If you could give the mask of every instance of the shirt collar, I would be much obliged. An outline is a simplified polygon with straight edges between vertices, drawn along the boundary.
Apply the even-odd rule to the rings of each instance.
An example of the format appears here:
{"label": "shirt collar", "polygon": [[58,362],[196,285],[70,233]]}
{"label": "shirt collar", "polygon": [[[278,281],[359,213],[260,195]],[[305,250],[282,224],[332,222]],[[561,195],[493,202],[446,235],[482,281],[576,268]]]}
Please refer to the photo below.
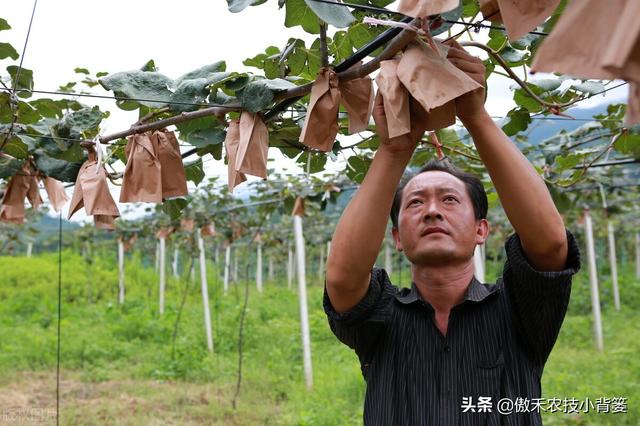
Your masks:
{"label": "shirt collar", "polygon": [[[477,280],[475,275],[468,286],[464,297],[464,301],[480,302],[496,291],[497,285],[493,286],[489,289]],[[417,301],[422,300],[420,295],[414,282],[413,281],[410,289],[404,288],[397,292],[395,296],[400,303],[406,304],[410,304]]]}

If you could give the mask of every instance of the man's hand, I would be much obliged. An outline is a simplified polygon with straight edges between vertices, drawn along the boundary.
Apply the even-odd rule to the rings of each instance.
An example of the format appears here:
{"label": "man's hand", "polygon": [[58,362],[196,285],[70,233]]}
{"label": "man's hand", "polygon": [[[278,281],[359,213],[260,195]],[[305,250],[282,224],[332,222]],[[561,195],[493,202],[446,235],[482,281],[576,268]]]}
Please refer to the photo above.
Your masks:
{"label": "man's hand", "polygon": [[385,113],[383,100],[379,91],[376,96],[373,111],[373,116],[380,142],[380,149],[392,154],[412,154],[425,132],[426,131],[427,115],[426,111],[421,107],[419,103],[410,97],[411,128],[411,132],[407,134],[394,138],[390,139],[388,131],[387,120]]}
{"label": "man's hand", "polygon": [[452,39],[444,43],[450,47],[447,57],[452,64],[465,73],[471,78],[483,86],[483,88],[478,89],[461,96],[456,99],[456,108],[458,117],[464,122],[467,120],[485,112],[484,106],[485,96],[485,91],[484,86],[486,85],[485,74],[485,67],[481,59],[471,55],[458,43]]}

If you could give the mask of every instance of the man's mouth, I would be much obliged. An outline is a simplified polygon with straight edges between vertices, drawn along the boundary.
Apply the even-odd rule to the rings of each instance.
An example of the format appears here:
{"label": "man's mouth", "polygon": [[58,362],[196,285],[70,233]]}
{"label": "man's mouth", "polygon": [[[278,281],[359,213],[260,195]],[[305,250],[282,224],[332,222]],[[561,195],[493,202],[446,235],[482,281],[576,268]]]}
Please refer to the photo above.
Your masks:
{"label": "man's mouth", "polygon": [[428,227],[422,232],[422,236],[423,236],[435,233],[439,233],[448,234],[448,232],[444,229],[440,227]]}

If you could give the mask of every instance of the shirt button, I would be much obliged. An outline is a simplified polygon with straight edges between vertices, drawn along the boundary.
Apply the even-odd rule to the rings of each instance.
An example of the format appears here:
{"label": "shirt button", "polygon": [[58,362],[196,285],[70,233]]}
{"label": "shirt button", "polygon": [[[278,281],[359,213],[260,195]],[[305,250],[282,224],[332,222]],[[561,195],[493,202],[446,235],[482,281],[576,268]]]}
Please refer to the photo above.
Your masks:
{"label": "shirt button", "polygon": [[445,346],[444,351],[444,352],[448,352],[447,353],[451,351],[449,350],[451,350],[449,346]]}

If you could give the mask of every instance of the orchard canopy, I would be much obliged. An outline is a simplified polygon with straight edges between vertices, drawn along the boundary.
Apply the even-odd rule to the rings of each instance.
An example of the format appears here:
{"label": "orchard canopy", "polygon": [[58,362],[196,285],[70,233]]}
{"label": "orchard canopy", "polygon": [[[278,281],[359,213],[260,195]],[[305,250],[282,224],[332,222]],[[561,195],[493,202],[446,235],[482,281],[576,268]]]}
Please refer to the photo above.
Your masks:
{"label": "orchard canopy", "polygon": [[[640,146],[639,121],[638,57],[632,57],[640,41],[640,24],[636,2],[612,1],[604,15],[601,1],[404,0],[397,2],[389,0],[227,0],[229,13],[243,13],[249,8],[284,8],[284,22],[264,22],[311,34],[312,42],[292,37],[282,46],[261,46],[257,38],[255,51],[239,52],[252,73],[229,69],[224,57],[212,62],[203,57],[202,66],[175,78],[158,71],[157,64],[141,55],[140,69],[94,72],[82,67],[80,54],[73,80],[57,88],[37,86],[38,75],[48,70],[26,68],[20,54],[29,51],[29,44],[14,46],[1,40],[12,24],[0,18],[0,60],[6,65],[0,76],[0,188],[4,188],[2,219],[13,224],[2,226],[17,239],[23,234],[12,227],[34,213],[24,207],[28,198],[34,208],[39,206],[38,184],[43,183],[53,206],[67,200],[61,185],[74,191],[75,209],[95,210],[97,227],[110,228],[128,201],[152,201],[158,206],[151,222],[132,224],[120,218],[115,224],[122,234],[146,225],[154,229],[178,227],[180,220],[197,220],[199,227],[213,223],[231,239],[260,218],[250,214],[241,219],[237,207],[244,203],[230,195],[225,186],[248,185],[253,204],[268,214],[290,214],[297,197],[319,210],[362,181],[379,143],[370,114],[373,86],[382,63],[396,60],[411,47],[431,54],[443,69],[447,62],[443,41],[455,40],[483,59],[487,77],[508,77],[515,107],[496,120],[544,178],[560,211],[569,219],[577,219],[587,207],[618,215],[621,228],[637,228]],[[425,135],[410,164],[415,167],[443,154],[459,167],[482,176],[493,207],[500,203],[469,136],[453,119]],[[576,115],[582,101],[621,86],[629,87],[629,102],[605,105],[592,116]],[[134,113],[130,128],[104,130],[111,111],[91,104],[98,97],[112,98],[114,107]],[[297,175],[282,175],[266,162],[275,157],[293,159],[299,166]],[[228,172],[229,183],[205,175],[207,161]],[[404,84],[408,96],[421,97],[419,87]],[[110,200],[109,191],[124,183],[119,199]],[[241,183],[247,174],[267,179]],[[429,66],[416,79],[430,81]],[[429,105],[428,99],[420,105],[433,111],[443,103]],[[586,15],[591,26],[578,25]]]}

